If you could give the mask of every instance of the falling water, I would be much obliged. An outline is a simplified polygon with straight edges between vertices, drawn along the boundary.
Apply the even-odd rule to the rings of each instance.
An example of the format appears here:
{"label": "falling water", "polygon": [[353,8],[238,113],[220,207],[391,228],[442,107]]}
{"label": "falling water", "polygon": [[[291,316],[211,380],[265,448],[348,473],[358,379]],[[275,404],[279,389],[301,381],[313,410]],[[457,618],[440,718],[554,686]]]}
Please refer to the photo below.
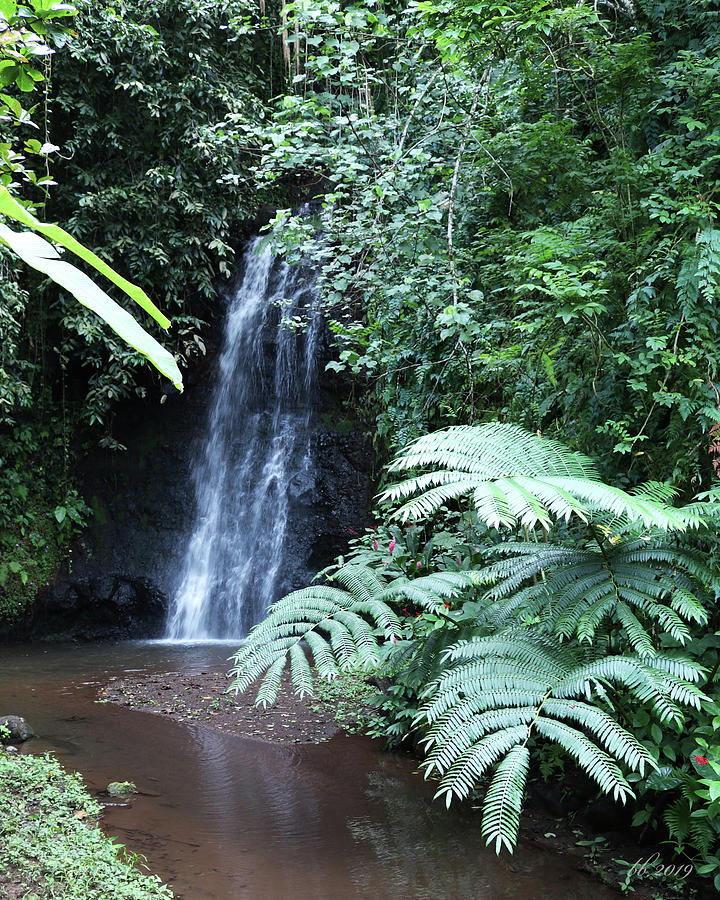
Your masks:
{"label": "falling water", "polygon": [[[312,474],[309,428],[320,317],[313,314],[313,292],[302,269],[280,262],[255,238],[244,256],[244,275],[229,304],[217,378],[208,419],[205,447],[194,466],[196,517],[168,621],[167,636],[174,640],[226,639],[244,636],[278,594],[283,584],[283,549],[287,537],[292,480]],[[303,333],[286,324],[299,317],[310,319]]]}

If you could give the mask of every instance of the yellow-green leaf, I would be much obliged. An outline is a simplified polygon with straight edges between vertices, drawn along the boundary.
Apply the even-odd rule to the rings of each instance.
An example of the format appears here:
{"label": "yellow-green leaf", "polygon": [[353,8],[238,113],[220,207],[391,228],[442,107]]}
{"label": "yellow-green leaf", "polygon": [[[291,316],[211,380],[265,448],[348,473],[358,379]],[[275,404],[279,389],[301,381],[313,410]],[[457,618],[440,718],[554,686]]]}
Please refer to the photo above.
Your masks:
{"label": "yellow-green leaf", "polygon": [[17,201],[4,186],[0,186],[0,213],[10,217],[24,225],[40,233],[74,253],[114,283],[153,317],[166,330],[171,322],[153,303],[142,289],[121,276],[95,254],[58,226],[40,222]]}
{"label": "yellow-green leaf", "polygon": [[113,300],[86,275],[74,266],[63,260],[51,244],[32,232],[15,232],[5,225],[0,224],[0,241],[11,249],[30,266],[47,275],[54,281],[72,293],[77,300],[105,320],[121,338],[148,358],[156,368],[168,377],[178,389],[182,391],[182,378],[174,357],[154,339],[129,313]]}

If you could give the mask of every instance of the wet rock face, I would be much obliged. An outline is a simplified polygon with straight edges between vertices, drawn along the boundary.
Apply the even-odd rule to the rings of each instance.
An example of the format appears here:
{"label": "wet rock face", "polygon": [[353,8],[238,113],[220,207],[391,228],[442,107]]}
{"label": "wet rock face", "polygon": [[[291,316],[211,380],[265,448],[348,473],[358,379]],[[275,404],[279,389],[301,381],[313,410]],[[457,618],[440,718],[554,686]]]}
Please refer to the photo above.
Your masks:
{"label": "wet rock face", "polygon": [[359,432],[343,434],[326,427],[318,427],[312,434],[312,452],[317,464],[313,479],[304,484],[298,482],[291,485],[292,509],[290,529],[286,542],[286,576],[281,593],[307,586],[318,571],[331,563],[337,555],[346,551],[348,539],[362,533],[369,520],[368,513],[372,497],[370,473],[371,457],[369,444]]}
{"label": "wet rock face", "polygon": [[[195,510],[192,462],[202,448],[211,393],[213,357],[189,377],[185,393],[160,404],[159,397],[129,406],[116,419],[113,436],[128,449],[121,451],[96,449],[81,462],[80,476],[83,493],[94,513],[88,529],[73,552],[72,565],[60,573],[55,583],[42,592],[23,636],[92,639],[149,638],[163,636],[168,605],[177,586]],[[317,468],[311,477],[298,476],[290,483],[291,505],[290,526],[285,545],[281,594],[307,585],[313,576],[347,548],[347,540],[364,529],[371,501],[371,449],[365,435],[341,418],[339,401],[332,384],[325,383],[311,436]]]}
{"label": "wet rock face", "polygon": [[[126,574],[78,577],[76,568],[72,574],[63,572],[55,585],[40,596],[30,632],[37,637],[88,639],[121,639],[131,637],[158,637],[161,633],[167,602],[166,598],[158,586],[148,579],[131,577]],[[90,559],[80,559],[78,569],[84,572],[91,570]]]}

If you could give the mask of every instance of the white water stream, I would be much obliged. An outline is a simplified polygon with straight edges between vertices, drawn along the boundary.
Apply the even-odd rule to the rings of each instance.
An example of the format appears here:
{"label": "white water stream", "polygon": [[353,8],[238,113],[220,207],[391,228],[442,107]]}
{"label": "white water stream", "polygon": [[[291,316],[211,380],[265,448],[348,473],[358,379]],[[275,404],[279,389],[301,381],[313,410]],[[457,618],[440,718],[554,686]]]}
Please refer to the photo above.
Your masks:
{"label": "white water stream", "polygon": [[[304,271],[277,260],[268,250],[259,251],[260,239],[253,240],[244,255],[244,275],[229,304],[218,371],[208,419],[204,449],[194,463],[196,516],[169,616],[166,638],[182,641],[242,638],[279,594],[283,579],[283,555],[291,506],[290,487],[294,477],[312,474],[309,428],[315,377],[320,318],[312,313],[314,294]],[[309,325],[304,332],[281,326],[280,319],[309,315]]]}

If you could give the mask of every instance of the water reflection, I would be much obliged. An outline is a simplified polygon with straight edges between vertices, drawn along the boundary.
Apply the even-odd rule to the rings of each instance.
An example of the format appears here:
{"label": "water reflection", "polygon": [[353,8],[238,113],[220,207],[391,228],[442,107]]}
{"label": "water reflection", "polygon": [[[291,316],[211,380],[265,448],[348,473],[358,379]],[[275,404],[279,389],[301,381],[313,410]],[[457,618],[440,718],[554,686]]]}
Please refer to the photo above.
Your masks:
{"label": "water reflection", "polygon": [[573,862],[525,846],[510,860],[498,860],[481,839],[477,817],[466,811],[446,812],[441,804],[431,802],[432,788],[413,773],[413,761],[381,752],[363,738],[336,738],[321,746],[271,745],[168,720],[164,717],[93,702],[97,684],[126,670],[155,671],[226,671],[228,647],[176,647],[165,645],[127,644],[114,647],[11,648],[0,651],[0,710],[26,715],[40,736],[31,749],[55,751],[66,766],[80,770],[93,790],[101,790],[110,780],[134,780],[141,792],[129,808],[111,807],[106,810],[105,827],[131,849],[146,856],[151,869],[173,884],[178,897],[188,900],[342,900],[346,898],[471,900],[501,897],[534,898],[544,894],[560,900],[606,898],[617,896],[574,871]]}

